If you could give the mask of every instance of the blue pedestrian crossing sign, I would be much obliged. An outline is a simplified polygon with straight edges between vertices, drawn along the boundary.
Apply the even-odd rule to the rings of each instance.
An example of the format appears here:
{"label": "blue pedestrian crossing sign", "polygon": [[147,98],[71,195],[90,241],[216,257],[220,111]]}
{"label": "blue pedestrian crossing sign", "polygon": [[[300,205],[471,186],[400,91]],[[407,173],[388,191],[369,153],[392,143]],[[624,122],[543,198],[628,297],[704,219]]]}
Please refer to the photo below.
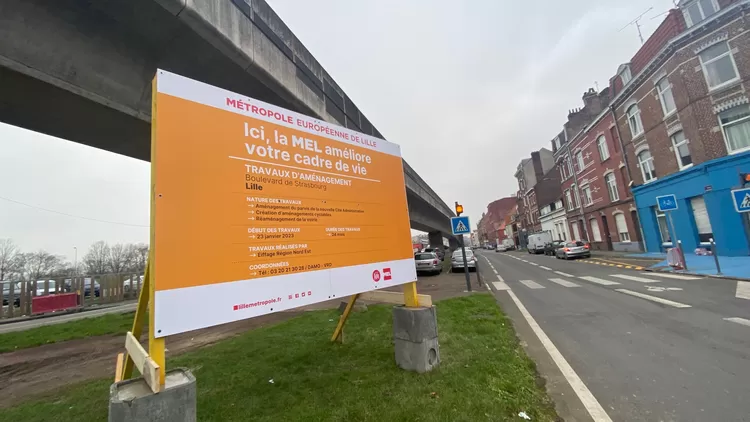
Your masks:
{"label": "blue pedestrian crossing sign", "polygon": [[466,234],[470,233],[470,229],[469,218],[468,216],[462,216],[458,217],[451,217],[452,234],[455,235]]}
{"label": "blue pedestrian crossing sign", "polygon": [[670,195],[657,196],[656,199],[658,208],[660,212],[673,211],[678,209],[678,206],[675,194],[668,194]]}
{"label": "blue pedestrian crossing sign", "polygon": [[742,189],[731,190],[735,208],[738,213],[750,212],[750,188],[746,188]]}

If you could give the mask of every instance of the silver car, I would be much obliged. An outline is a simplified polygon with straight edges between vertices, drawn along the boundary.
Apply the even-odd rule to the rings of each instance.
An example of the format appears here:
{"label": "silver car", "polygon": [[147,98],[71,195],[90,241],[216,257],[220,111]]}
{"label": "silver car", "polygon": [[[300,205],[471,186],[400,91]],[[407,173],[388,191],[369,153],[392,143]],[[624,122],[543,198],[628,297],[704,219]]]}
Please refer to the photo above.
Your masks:
{"label": "silver car", "polygon": [[[452,271],[463,270],[464,266],[462,251],[460,248],[453,252],[451,259],[451,267]],[[467,267],[471,270],[472,269],[476,269],[476,263],[477,259],[472,250],[468,248],[465,250],[466,256]]]}
{"label": "silver car", "polygon": [[422,272],[436,273],[438,274],[442,272],[442,262],[438,258],[437,254],[432,252],[423,252],[419,253],[416,253],[414,257],[416,266],[417,273]]}
{"label": "silver car", "polygon": [[587,243],[580,241],[573,241],[565,243],[561,248],[560,246],[556,251],[556,259],[568,259],[580,257],[586,257],[586,258],[591,256],[590,247]]}

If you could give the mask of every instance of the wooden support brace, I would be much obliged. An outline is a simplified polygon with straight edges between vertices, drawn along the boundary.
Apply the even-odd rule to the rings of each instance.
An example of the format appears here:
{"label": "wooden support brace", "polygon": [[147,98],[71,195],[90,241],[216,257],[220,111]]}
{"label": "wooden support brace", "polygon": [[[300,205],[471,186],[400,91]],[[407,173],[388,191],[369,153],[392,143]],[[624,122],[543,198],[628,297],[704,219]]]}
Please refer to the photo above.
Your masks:
{"label": "wooden support brace", "polygon": [[117,356],[115,373],[115,377],[114,382],[116,383],[122,381],[123,368],[124,364],[124,353],[119,353]]}
{"label": "wooden support brace", "polygon": [[404,293],[404,302],[403,302],[406,307],[420,307],[419,302],[417,290],[417,285],[416,281],[405,284],[403,285]]}
{"label": "wooden support brace", "polygon": [[[379,291],[372,291],[363,293],[360,295],[360,299],[369,301],[393,304],[405,304],[405,294],[401,292],[394,292],[378,290]],[[431,307],[432,303],[431,296],[429,295],[417,294],[418,304],[419,307]]]}
{"label": "wooden support brace", "polygon": [[344,311],[340,317],[339,321],[331,339],[332,342],[343,342],[343,329],[346,322],[351,312],[356,301],[360,294],[356,294],[351,296]]}
{"label": "wooden support brace", "polygon": [[134,363],[134,365],[142,375],[144,379],[154,393],[160,392],[162,388],[162,384],[160,381],[160,367],[148,354],[131,332],[126,333],[125,347],[130,358]]}

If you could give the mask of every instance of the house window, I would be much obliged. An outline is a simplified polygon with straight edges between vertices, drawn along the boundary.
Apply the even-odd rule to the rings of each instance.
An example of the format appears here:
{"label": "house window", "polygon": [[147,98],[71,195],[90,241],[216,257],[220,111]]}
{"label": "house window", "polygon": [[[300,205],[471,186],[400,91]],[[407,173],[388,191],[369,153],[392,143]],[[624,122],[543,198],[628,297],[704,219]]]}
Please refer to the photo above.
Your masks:
{"label": "house window", "polygon": [[577,222],[573,222],[572,224],[571,222],[572,232],[572,239],[570,240],[581,240],[581,238],[578,225]]}
{"label": "house window", "polygon": [[629,66],[626,66],[622,72],[620,74],[623,86],[627,85],[627,84],[632,78],[631,72]]}
{"label": "house window", "polygon": [[672,88],[670,83],[666,76],[657,82],[656,86],[657,90],[660,100],[662,109],[665,116],[669,115],[676,110],[676,106],[672,92]]}
{"label": "house window", "polygon": [[653,158],[648,150],[644,150],[637,155],[638,162],[643,178],[644,183],[648,183],[656,179],[655,167],[654,166]]}
{"label": "house window", "polygon": [[598,138],[597,142],[597,146],[600,156],[600,160],[603,161],[609,158],[610,156],[605,136],[604,137],[603,135]]}
{"label": "house window", "polygon": [[641,114],[639,108],[637,104],[634,104],[627,109],[628,122],[633,139],[643,133],[643,128],[641,120]]}
{"label": "house window", "polygon": [[667,219],[665,213],[659,211],[658,207],[654,207],[654,209],[661,238],[662,242],[662,245],[671,244],[671,239],[668,227]]}
{"label": "house window", "polygon": [[702,21],[707,17],[718,11],[718,5],[715,0],[696,0],[696,1],[688,5],[682,7],[684,17],[686,22],[686,26],[690,27]]}
{"label": "house window", "polygon": [[716,89],[738,80],[739,78],[736,66],[728,44],[727,42],[722,42],[714,45],[700,52],[699,55],[705,78],[709,89]]}
{"label": "house window", "polygon": [[573,173],[571,164],[571,160],[567,157],[565,158],[565,162],[567,169],[566,168],[568,177],[570,177]]}
{"label": "house window", "polygon": [[586,186],[582,188],[584,200],[585,205],[589,206],[593,204],[593,198],[592,200],[591,190],[589,186]]}
{"label": "house window", "polygon": [[617,189],[616,178],[614,173],[608,173],[604,178],[607,188],[610,200],[613,202],[619,200],[619,194]]}
{"label": "house window", "polygon": [[575,159],[576,157],[576,163],[578,167],[578,172],[582,171],[584,168],[584,161],[582,151],[580,151],[576,154]]}
{"label": "house window", "polygon": [[625,218],[623,213],[619,213],[614,215],[616,225],[620,241],[623,242],[630,242],[630,238]]}
{"label": "house window", "polygon": [[677,161],[678,165],[681,170],[691,167],[693,164],[692,158],[689,149],[688,145],[689,141],[684,137],[684,132],[680,131],[671,136],[673,148]]}
{"label": "house window", "polygon": [[591,219],[590,220],[591,229],[593,240],[593,241],[597,242],[601,242],[602,241],[601,234],[598,223],[597,219],[593,218]]}
{"label": "house window", "polygon": [[569,210],[573,210],[574,206],[571,198],[571,194],[570,190],[566,190],[565,193],[565,200],[567,205],[567,209]]}
{"label": "house window", "polygon": [[727,148],[729,153],[735,153],[750,149],[750,106],[746,105],[742,105],[723,112],[719,116],[720,122],[722,127]]}
{"label": "house window", "polygon": [[696,197],[691,198],[690,202],[698,233],[700,242],[703,243],[709,243],[709,241],[713,236],[713,231],[703,196]]}

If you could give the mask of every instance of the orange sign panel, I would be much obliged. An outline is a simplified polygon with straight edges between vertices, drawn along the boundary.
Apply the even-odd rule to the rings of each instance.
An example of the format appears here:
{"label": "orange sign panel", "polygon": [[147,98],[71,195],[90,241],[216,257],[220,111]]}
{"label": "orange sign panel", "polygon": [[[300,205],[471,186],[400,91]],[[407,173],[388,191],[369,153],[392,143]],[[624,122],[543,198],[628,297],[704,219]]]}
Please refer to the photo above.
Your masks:
{"label": "orange sign panel", "polygon": [[416,280],[400,148],[395,144],[160,70],[157,74],[152,147],[154,222],[155,331],[159,337],[270,313]]}

